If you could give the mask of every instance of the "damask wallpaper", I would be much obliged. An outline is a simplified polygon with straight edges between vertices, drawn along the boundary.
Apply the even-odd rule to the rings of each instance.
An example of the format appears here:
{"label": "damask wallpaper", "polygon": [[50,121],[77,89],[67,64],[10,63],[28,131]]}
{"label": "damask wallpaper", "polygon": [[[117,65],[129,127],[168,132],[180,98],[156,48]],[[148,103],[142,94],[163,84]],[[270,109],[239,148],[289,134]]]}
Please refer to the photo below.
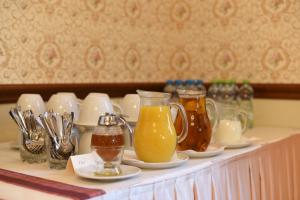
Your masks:
{"label": "damask wallpaper", "polygon": [[294,0],[0,0],[0,83],[40,83],[89,82],[154,82],[177,78],[184,79],[191,78],[196,79],[200,78],[209,81],[215,78],[234,78],[238,80],[249,79],[254,82],[271,82],[300,83],[300,0]]}

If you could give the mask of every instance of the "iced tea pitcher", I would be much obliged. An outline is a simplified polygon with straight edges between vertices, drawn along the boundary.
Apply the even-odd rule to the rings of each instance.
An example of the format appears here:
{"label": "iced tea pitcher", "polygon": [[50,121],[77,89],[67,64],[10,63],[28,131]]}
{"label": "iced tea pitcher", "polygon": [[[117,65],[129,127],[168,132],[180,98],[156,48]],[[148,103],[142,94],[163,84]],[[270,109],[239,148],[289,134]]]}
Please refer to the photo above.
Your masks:
{"label": "iced tea pitcher", "polygon": [[[210,142],[212,137],[212,133],[216,126],[218,121],[217,119],[218,117],[216,103],[211,99],[205,97],[205,92],[201,91],[189,90],[177,90],[179,97],[179,102],[183,105],[187,115],[188,123],[188,132],[187,136],[183,141],[179,142],[177,146],[177,150],[182,151],[187,150],[202,151],[206,150]],[[183,129],[182,121],[180,115],[177,115],[175,122],[175,126],[177,132]],[[208,111],[212,119],[211,123],[208,116]]]}
{"label": "iced tea pitcher", "polygon": [[[182,142],[187,135],[188,128],[187,125],[187,119],[186,114],[182,105],[175,103],[170,103],[170,93],[153,92],[138,90],[137,92],[140,97],[141,102],[139,115],[137,123],[135,128],[134,135],[134,147],[137,157],[141,160],[147,162],[166,162],[170,161],[176,149],[177,142]],[[183,127],[178,137],[172,120],[170,106],[174,106],[180,111]]]}

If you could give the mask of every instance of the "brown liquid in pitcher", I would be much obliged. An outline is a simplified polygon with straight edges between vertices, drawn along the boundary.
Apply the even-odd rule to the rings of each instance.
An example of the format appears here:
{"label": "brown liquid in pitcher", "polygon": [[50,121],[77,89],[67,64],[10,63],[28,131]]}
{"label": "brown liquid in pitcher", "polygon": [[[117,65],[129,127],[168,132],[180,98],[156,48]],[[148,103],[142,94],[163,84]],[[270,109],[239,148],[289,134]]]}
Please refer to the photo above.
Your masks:
{"label": "brown liquid in pitcher", "polygon": [[[208,118],[205,106],[206,105],[205,101],[205,97],[201,97],[199,98],[180,98],[179,101],[184,107],[187,115],[188,121],[188,134],[184,141],[177,144],[177,150],[181,151],[185,150],[204,151],[206,150],[210,142],[212,134],[212,130],[209,118]],[[181,115],[178,114],[175,123],[175,128],[178,135],[182,129],[182,122]]]}
{"label": "brown liquid in pitcher", "polygon": [[97,153],[103,160],[107,162],[111,162],[115,160],[121,151],[121,150],[125,143],[124,139],[124,135],[120,134],[114,135],[103,135],[93,134],[92,136],[91,143],[91,147],[96,150]]}

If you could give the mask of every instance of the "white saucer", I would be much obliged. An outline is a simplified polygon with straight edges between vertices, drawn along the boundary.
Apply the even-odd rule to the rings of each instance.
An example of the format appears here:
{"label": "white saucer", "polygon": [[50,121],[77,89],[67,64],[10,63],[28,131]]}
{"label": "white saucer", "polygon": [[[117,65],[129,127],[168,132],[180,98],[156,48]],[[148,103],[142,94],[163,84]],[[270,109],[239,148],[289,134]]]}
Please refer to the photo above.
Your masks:
{"label": "white saucer", "polygon": [[225,148],[228,149],[233,149],[244,148],[249,146],[252,145],[252,141],[249,139],[245,137],[242,137],[240,140],[234,143],[230,144],[224,144]]}
{"label": "white saucer", "polygon": [[203,152],[199,152],[192,150],[178,151],[187,155],[191,158],[203,158],[212,157],[220,154],[224,152],[225,145],[210,144],[207,149],[207,150]]}
{"label": "white saucer", "polygon": [[122,173],[121,175],[113,176],[102,176],[94,173],[97,171],[97,166],[95,165],[88,165],[90,166],[86,166],[79,169],[75,169],[75,174],[81,177],[90,179],[99,180],[118,180],[130,178],[138,175],[141,173],[141,169],[138,168],[133,166],[124,165],[120,165],[120,166]]}
{"label": "white saucer", "polygon": [[122,162],[125,164],[134,166],[145,169],[162,169],[176,167],[183,164],[187,162],[189,158],[186,154],[181,153],[177,153],[177,156],[170,161],[168,162],[151,163],[142,161],[137,159],[135,154],[133,151],[129,150],[125,150],[124,153]]}

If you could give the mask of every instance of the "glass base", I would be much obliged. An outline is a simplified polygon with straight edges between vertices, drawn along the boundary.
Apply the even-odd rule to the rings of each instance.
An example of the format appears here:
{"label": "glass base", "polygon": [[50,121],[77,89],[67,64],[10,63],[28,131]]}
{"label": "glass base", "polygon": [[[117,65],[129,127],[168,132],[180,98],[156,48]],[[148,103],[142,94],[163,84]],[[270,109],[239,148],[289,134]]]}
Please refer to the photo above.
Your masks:
{"label": "glass base", "polygon": [[20,157],[23,162],[26,162],[31,164],[34,163],[42,163],[47,161],[47,156],[46,152],[45,152],[38,154],[33,154],[28,151],[22,146],[20,148]]}
{"label": "glass base", "polygon": [[49,159],[51,158],[49,158],[48,162],[50,170],[51,169],[56,169],[60,170],[61,169],[65,169],[67,164],[67,160]]}
{"label": "glass base", "polygon": [[100,171],[95,172],[95,175],[104,176],[117,176],[122,174],[122,173],[121,169],[119,165],[115,165],[111,163],[104,163],[104,168]]}

